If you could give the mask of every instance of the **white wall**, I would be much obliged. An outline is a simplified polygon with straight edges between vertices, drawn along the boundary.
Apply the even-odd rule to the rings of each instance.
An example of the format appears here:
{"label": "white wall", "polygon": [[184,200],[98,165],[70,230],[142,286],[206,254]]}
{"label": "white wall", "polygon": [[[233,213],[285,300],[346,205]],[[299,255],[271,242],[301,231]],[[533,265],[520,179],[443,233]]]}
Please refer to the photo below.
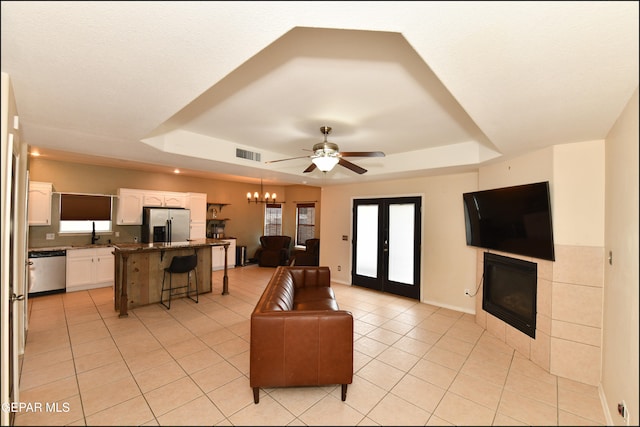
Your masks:
{"label": "white wall", "polygon": [[605,258],[612,251],[612,263],[605,263],[605,274],[603,320],[603,345],[602,389],[614,425],[624,425],[622,418],[617,413],[616,405],[624,399],[631,415],[630,425],[638,425],[640,419],[639,394],[639,373],[638,369],[639,353],[639,274],[638,270],[639,248],[639,157],[638,90],[637,90],[607,137],[605,150],[606,156],[605,241]]}
{"label": "white wall", "polygon": [[[464,295],[464,288],[476,288],[476,251],[466,245],[462,193],[477,190],[477,173],[465,173],[383,182],[342,185],[324,187],[322,191],[322,222],[320,263],[331,268],[332,280],[347,284],[351,284],[351,219],[352,206],[354,198],[377,197],[422,196],[421,300],[425,302],[470,313],[475,313],[474,300]],[[347,241],[342,240],[343,235],[349,236]]]}

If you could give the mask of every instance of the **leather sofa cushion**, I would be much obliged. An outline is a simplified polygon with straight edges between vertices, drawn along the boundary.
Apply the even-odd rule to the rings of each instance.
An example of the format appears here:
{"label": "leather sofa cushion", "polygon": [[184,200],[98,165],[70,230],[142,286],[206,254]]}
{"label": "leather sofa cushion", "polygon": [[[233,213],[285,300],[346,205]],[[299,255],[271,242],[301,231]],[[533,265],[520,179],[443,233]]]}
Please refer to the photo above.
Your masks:
{"label": "leather sofa cushion", "polygon": [[316,288],[300,288],[296,290],[294,301],[294,310],[339,310],[339,308],[332,288],[328,287],[318,287]]}

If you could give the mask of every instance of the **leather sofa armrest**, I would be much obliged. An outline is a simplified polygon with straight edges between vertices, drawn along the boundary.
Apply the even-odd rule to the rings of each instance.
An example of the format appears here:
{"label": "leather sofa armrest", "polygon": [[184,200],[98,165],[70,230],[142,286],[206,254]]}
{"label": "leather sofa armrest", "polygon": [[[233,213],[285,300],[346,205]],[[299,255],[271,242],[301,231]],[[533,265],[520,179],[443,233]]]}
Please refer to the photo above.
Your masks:
{"label": "leather sofa armrest", "polygon": [[307,310],[259,313],[253,313],[251,320],[250,382],[252,387],[286,386],[292,385],[343,384],[352,383],[353,367],[353,315],[347,311]]}

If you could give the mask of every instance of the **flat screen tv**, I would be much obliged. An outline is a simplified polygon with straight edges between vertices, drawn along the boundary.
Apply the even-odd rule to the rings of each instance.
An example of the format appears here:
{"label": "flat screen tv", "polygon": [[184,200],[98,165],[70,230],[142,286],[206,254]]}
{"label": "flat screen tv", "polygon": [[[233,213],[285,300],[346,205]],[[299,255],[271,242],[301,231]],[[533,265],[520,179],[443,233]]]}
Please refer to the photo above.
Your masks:
{"label": "flat screen tv", "polygon": [[545,181],[537,183],[473,192],[463,193],[467,245],[554,261],[555,257],[549,187],[549,183]]}

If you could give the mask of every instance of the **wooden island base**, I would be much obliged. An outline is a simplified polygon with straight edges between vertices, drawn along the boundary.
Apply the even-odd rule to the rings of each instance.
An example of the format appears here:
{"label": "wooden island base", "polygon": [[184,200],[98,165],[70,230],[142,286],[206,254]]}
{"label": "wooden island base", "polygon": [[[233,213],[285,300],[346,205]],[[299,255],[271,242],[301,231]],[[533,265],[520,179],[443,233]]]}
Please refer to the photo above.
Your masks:
{"label": "wooden island base", "polygon": [[[197,274],[198,293],[205,293],[212,292],[212,246],[224,246],[226,260],[229,243],[215,239],[201,239],[203,240],[166,244],[162,243],[114,245],[115,263],[114,310],[120,311],[119,316],[124,317],[128,316],[128,310],[137,307],[160,302],[164,269],[169,266],[173,257],[178,256],[198,254]],[[223,294],[228,294],[228,276],[225,262],[223,285]],[[187,278],[185,273],[184,277],[174,277],[174,281],[179,280],[186,282]],[[192,273],[192,281],[196,280]]]}

